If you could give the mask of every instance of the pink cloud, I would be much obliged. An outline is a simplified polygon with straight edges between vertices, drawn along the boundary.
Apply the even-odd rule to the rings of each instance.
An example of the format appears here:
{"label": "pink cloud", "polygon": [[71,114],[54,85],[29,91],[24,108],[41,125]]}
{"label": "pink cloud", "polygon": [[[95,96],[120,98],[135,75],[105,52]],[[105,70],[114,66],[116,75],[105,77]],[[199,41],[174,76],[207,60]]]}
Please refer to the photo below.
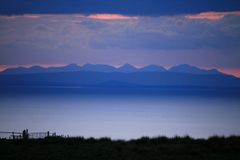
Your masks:
{"label": "pink cloud", "polygon": [[133,19],[137,19],[137,17],[130,16],[126,16],[118,14],[95,14],[87,16],[87,18],[98,20],[126,20]]}
{"label": "pink cloud", "polygon": [[41,16],[39,15],[24,15],[24,18],[35,19],[41,18]]}
{"label": "pink cloud", "polygon": [[1,20],[5,20],[20,19],[37,19],[42,17],[40,15],[36,15],[32,14],[33,15],[29,14],[25,14],[27,15],[18,15],[4,16],[0,16],[0,20],[3,19]]}
{"label": "pink cloud", "polygon": [[240,15],[240,11],[237,11],[233,12],[205,12],[197,14],[190,15],[186,15],[185,18],[192,20],[198,19],[202,20],[200,19],[215,20],[219,20],[223,18],[227,15]]}

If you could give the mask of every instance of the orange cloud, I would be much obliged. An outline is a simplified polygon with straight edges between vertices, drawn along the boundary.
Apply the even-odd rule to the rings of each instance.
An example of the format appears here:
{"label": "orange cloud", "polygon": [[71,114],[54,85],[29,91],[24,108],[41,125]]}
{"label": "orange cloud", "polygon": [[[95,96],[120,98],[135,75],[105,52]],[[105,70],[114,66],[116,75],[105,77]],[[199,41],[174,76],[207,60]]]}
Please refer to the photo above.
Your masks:
{"label": "orange cloud", "polygon": [[223,18],[227,15],[240,15],[240,11],[237,11],[233,12],[205,12],[197,14],[191,15],[186,15],[185,18],[192,20],[198,19],[202,20],[200,19],[215,20],[219,20]]}
{"label": "orange cloud", "polygon": [[126,20],[133,19],[137,19],[137,17],[130,16],[126,16],[118,14],[95,14],[87,16],[87,18],[98,20]]}

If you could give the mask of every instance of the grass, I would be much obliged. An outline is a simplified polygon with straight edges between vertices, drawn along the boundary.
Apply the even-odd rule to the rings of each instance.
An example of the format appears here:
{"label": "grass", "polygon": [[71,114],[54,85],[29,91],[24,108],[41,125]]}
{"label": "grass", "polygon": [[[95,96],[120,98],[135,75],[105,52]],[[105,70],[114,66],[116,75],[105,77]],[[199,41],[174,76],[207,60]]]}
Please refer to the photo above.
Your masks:
{"label": "grass", "polygon": [[108,138],[95,139],[93,138],[85,139],[81,137],[77,138],[63,138],[59,137],[33,140],[0,140],[0,159],[3,160],[73,160],[77,159],[82,160],[233,160],[240,159],[240,136],[222,137],[211,137],[208,139],[193,139],[187,136],[185,137],[173,137],[175,138],[160,137],[152,138],[144,137],[140,139],[127,141],[121,140],[112,140]]}

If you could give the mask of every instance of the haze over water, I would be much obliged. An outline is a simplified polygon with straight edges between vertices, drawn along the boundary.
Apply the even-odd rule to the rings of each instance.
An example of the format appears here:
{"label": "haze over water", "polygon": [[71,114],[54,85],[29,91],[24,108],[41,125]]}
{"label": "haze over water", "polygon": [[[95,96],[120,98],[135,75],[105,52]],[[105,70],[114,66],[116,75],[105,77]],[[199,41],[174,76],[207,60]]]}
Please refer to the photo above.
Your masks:
{"label": "haze over water", "polygon": [[223,135],[227,136],[235,134],[240,135],[240,127],[238,122],[240,121],[240,97],[207,96],[173,95],[164,95],[160,94],[150,95],[142,94],[144,95],[125,95],[93,94],[89,95],[81,94],[37,94],[27,95],[21,94],[10,95],[0,95],[0,131],[21,131],[26,128],[32,131],[50,131],[59,134],[74,136],[95,137],[110,137],[116,139],[128,139],[137,138],[143,136],[157,136],[161,135],[172,136],[178,135],[183,136],[187,134],[193,137],[200,138],[206,138],[213,135]]}

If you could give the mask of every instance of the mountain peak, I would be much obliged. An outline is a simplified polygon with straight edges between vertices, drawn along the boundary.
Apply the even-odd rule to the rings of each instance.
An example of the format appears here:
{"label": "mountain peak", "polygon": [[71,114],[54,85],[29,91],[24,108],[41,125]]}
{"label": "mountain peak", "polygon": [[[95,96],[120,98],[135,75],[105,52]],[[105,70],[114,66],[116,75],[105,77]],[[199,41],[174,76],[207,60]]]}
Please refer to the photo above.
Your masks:
{"label": "mountain peak", "polygon": [[69,64],[64,67],[80,67],[78,65],[73,63],[74,64]]}
{"label": "mountain peak", "polygon": [[81,69],[81,70],[88,71],[103,72],[112,72],[116,71],[116,68],[112,66],[108,65],[98,64],[94,64],[86,63],[88,64],[83,65]]}
{"label": "mountain peak", "polygon": [[221,74],[221,72],[219,72],[219,71],[215,69],[209,70],[201,69],[197,67],[186,64],[182,64],[180,65],[174,66],[169,69],[168,71],[171,72],[187,73],[194,74]]}
{"label": "mountain peak", "polygon": [[94,66],[96,65],[89,63],[87,63],[81,66],[84,67]]}
{"label": "mountain peak", "polygon": [[124,64],[124,65],[118,68],[118,71],[127,73],[132,72],[136,72],[139,70],[132,65],[128,64]]}
{"label": "mountain peak", "polygon": [[32,69],[43,69],[43,67],[36,65],[34,66],[29,67]]}
{"label": "mountain peak", "polygon": [[178,68],[193,68],[198,69],[200,68],[187,64],[181,64],[171,67],[171,69]]}
{"label": "mountain peak", "polygon": [[122,65],[120,68],[127,67],[136,68],[132,65],[127,63],[127,64]]}
{"label": "mountain peak", "polygon": [[167,71],[164,67],[152,64],[141,68],[140,71],[149,72],[147,71],[154,72],[163,72]]}

